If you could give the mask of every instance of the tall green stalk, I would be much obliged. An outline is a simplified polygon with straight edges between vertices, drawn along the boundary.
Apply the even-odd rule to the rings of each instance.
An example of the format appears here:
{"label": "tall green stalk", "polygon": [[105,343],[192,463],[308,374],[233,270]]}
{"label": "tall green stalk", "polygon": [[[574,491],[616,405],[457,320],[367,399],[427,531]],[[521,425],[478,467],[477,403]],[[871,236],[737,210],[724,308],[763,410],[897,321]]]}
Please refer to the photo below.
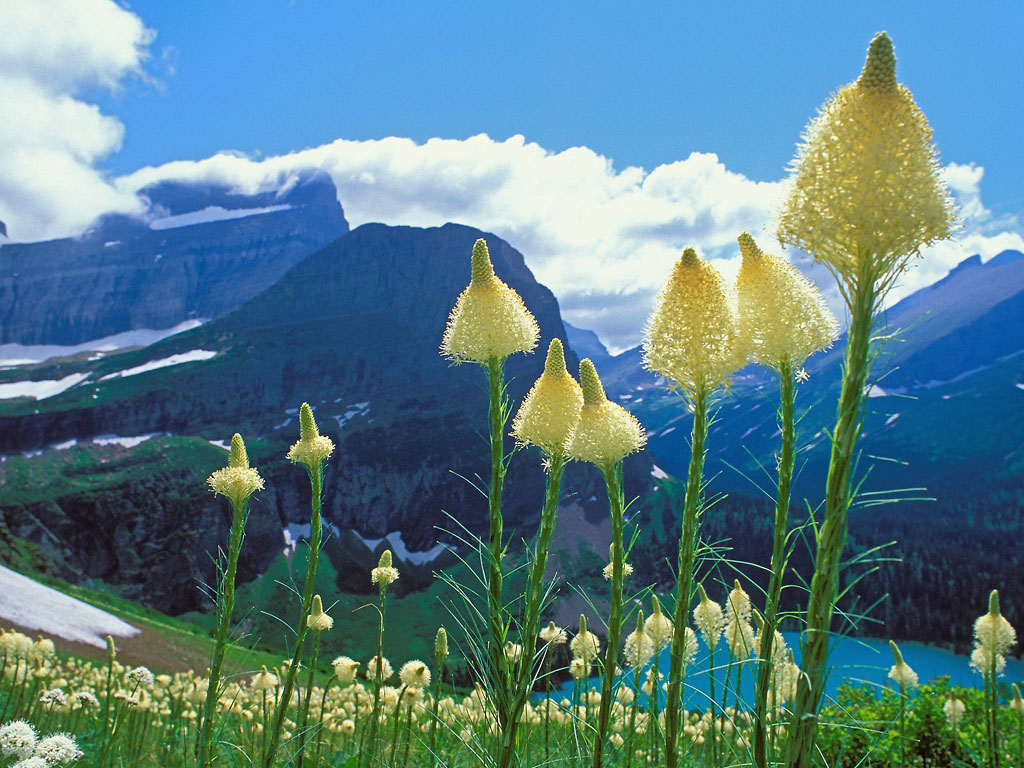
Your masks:
{"label": "tall green stalk", "polygon": [[306,618],[310,612],[314,591],[318,557],[321,543],[322,529],[321,511],[323,470],[320,462],[308,466],[312,494],[311,509],[311,528],[306,575],[295,647],[278,703],[275,710],[273,728],[264,763],[264,768],[271,768],[279,746],[282,728],[290,702],[308,628]]}
{"label": "tall green stalk", "polygon": [[497,760],[498,768],[507,768],[514,751],[514,727],[511,722],[512,695],[511,690],[511,672],[504,650],[507,632],[503,608],[503,575],[501,563],[503,548],[502,494],[505,472],[504,434],[509,412],[508,404],[504,394],[504,358],[490,357],[486,366],[489,391],[489,406],[488,417],[491,464],[491,475],[488,493],[489,527],[488,562],[489,566],[488,599],[489,656],[493,670],[494,696],[498,719]]}
{"label": "tall green stalk", "polygon": [[778,369],[780,396],[778,422],[781,433],[781,447],[779,456],[776,504],[770,578],[764,615],[764,627],[759,644],[759,655],[755,686],[754,739],[754,762],[757,768],[767,768],[767,701],[773,673],[775,631],[778,625],[777,618],[784,576],[785,541],[787,532],[790,500],[790,485],[794,467],[794,409],[795,397],[794,374],[790,360],[782,360]]}
{"label": "tall green stalk", "polygon": [[545,483],[545,494],[536,546],[528,584],[523,629],[523,653],[517,678],[514,682],[508,724],[509,738],[501,744],[498,762],[500,768],[510,765],[515,753],[516,739],[521,715],[532,689],[534,658],[536,653],[548,552],[555,525],[560,495],[560,487],[566,461],[564,452],[560,450],[548,457],[550,462]]}
{"label": "tall green stalk", "polygon": [[623,611],[624,554],[623,537],[624,500],[622,486],[622,462],[602,467],[611,513],[612,537],[611,559],[612,567],[611,588],[607,643],[602,671],[601,699],[591,764],[592,768],[601,768],[603,764],[604,748],[608,732],[612,703],[612,694],[617,666]]}
{"label": "tall green stalk", "polygon": [[674,629],[670,649],[670,665],[665,717],[665,728],[666,768],[675,768],[677,761],[677,748],[679,729],[681,695],[685,677],[683,658],[686,625],[692,593],[703,470],[707,432],[708,402],[711,388],[702,380],[697,383],[693,397],[694,421],[692,433],[692,445],[678,554],[676,602],[673,619]]}
{"label": "tall green stalk", "polygon": [[216,705],[220,694],[219,688],[223,661],[227,645],[233,612],[237,563],[244,536],[244,531],[247,518],[247,504],[245,500],[232,503],[233,511],[226,568],[217,591],[217,610],[218,622],[214,648],[212,652],[207,691],[197,743],[197,755],[200,768],[204,768],[213,761],[214,744],[211,735]]}
{"label": "tall green stalk", "polygon": [[843,376],[827,480],[824,518],[817,533],[817,553],[807,612],[807,625],[802,645],[802,671],[794,704],[788,759],[791,768],[811,768],[820,706],[826,677],[831,624],[838,588],[840,563],[846,540],[848,511],[852,500],[851,474],[862,421],[863,405],[870,367],[870,343],[873,321],[880,296],[871,260],[865,257],[848,296],[851,314]]}

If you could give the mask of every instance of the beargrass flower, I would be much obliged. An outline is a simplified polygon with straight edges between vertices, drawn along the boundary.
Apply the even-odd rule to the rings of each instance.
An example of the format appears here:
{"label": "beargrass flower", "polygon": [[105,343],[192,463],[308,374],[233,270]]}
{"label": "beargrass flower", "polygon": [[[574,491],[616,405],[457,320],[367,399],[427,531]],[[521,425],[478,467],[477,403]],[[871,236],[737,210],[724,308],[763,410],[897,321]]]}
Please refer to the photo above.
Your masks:
{"label": "beargrass flower", "polygon": [[708,647],[713,649],[717,644],[724,627],[724,620],[722,608],[708,597],[702,585],[698,585],[699,602],[693,612],[694,625]]}
{"label": "beargrass flower", "polygon": [[894,641],[890,641],[890,646],[895,662],[888,673],[888,677],[894,681],[897,685],[904,689],[917,687],[918,683],[918,675],[910,666],[906,664],[898,647]]}
{"label": "beargrass flower", "polygon": [[347,656],[339,656],[332,661],[332,665],[333,673],[340,683],[346,684],[354,681],[356,676],[359,663]]}
{"label": "beargrass flower", "polygon": [[299,413],[300,421],[300,440],[291,446],[286,457],[293,462],[304,464],[312,471],[318,470],[324,461],[330,456],[334,449],[333,441],[328,437],[320,435],[311,408],[307,403],[302,403]]}
{"label": "beargrass flower", "polygon": [[25,758],[30,756],[35,748],[38,738],[35,727],[26,721],[18,719],[7,723],[0,727],[0,755],[11,758]]}
{"label": "beargrass flower", "polygon": [[63,765],[77,759],[81,756],[76,740],[72,735],[65,733],[57,733],[42,739],[36,744],[33,756],[41,758],[47,766],[54,766]]}
{"label": "beargrass flower", "polygon": [[732,656],[738,659],[746,659],[751,653],[753,648],[754,634],[751,622],[752,609],[749,596],[742,588],[737,579],[728,597],[724,617],[724,635]]}
{"label": "beargrass flower", "polygon": [[547,627],[540,630],[539,636],[540,640],[547,644],[559,645],[566,643],[568,639],[567,634],[564,629],[557,627],[553,621],[550,621]]}
{"label": "beargrass flower", "polygon": [[646,618],[644,629],[654,644],[656,651],[660,651],[670,643],[673,632],[673,623],[663,612],[657,596],[652,596],[652,615]]}
{"label": "beargrass flower", "polygon": [[424,662],[417,660],[412,660],[404,664],[399,672],[399,676],[403,684],[409,688],[425,688],[430,685],[431,677],[430,670]]}
{"label": "beargrass flower", "polygon": [[323,631],[330,630],[333,626],[333,619],[323,611],[322,601],[320,595],[314,595],[310,613],[307,618],[307,626],[309,630],[318,633]]}
{"label": "beargrass flower", "polygon": [[242,437],[236,432],[232,438],[228,464],[225,468],[214,471],[207,481],[212,491],[229,499],[235,507],[242,507],[254,492],[263,489],[264,482],[257,470],[250,467],[248,457]]}
{"label": "beargrass flower", "polygon": [[484,239],[478,239],[473,246],[470,284],[459,296],[449,317],[441,345],[442,354],[457,362],[487,363],[492,358],[503,359],[515,353],[533,351],[539,338],[539,327],[518,293],[498,278],[495,274]]}
{"label": "beargrass flower", "polygon": [[638,615],[638,624],[636,629],[626,637],[624,650],[624,654],[627,666],[633,669],[637,669],[643,667],[652,659],[655,652],[655,647],[651,637],[643,630],[644,624],[643,614],[641,610]]}
{"label": "beargrass flower", "polygon": [[[611,580],[613,575],[614,562],[610,562],[602,569],[603,576],[606,581]],[[623,575],[626,577],[632,576],[634,569],[630,563],[624,562],[623,565]],[[611,561],[614,556],[614,543],[609,548],[609,557]]]}
{"label": "beargrass flower", "polygon": [[762,365],[777,371],[786,362],[795,370],[813,353],[831,347],[837,336],[838,323],[819,291],[796,267],[780,257],[763,252],[748,233],[743,232],[738,239],[743,261],[736,281],[739,337],[745,340],[751,359]]}
{"label": "beargrass flower", "polygon": [[954,219],[952,201],[940,177],[937,153],[931,142],[932,131],[908,89],[896,81],[893,45],[884,31],[873,38],[862,73],[856,81],[843,87],[826,103],[805,130],[794,164],[791,190],[778,221],[778,237],[782,244],[798,246],[826,265],[843,281],[849,282],[862,272],[876,280],[899,272],[920,247],[950,237]]}
{"label": "beargrass flower", "polygon": [[397,569],[392,566],[392,554],[390,549],[386,549],[381,555],[379,559],[378,566],[371,571],[371,582],[375,584],[379,584],[382,588],[387,587],[400,577]]}
{"label": "beargrass flower", "polygon": [[260,692],[274,688],[279,684],[279,680],[277,676],[268,671],[267,667],[263,665],[260,672],[252,676],[250,683],[254,691]]}
{"label": "beargrass flower", "polygon": [[580,363],[580,379],[583,396],[583,405],[578,422],[569,439],[567,452],[570,457],[578,461],[590,462],[601,468],[611,467],[629,454],[639,450],[646,443],[646,435],[638,420],[623,407],[608,400],[593,363],[587,358]]}
{"label": "beargrass flower", "polygon": [[379,681],[383,682],[391,678],[393,674],[393,669],[391,664],[388,659],[382,657],[378,660],[378,656],[374,656],[368,661],[364,674],[368,680],[373,680],[378,677],[378,664],[380,667]]}
{"label": "beargrass flower", "polygon": [[512,434],[522,445],[535,445],[549,455],[563,451],[567,440],[579,420],[583,402],[583,393],[580,386],[567,370],[562,342],[555,337],[550,343],[543,372],[525,397],[512,423]]}
{"label": "beargrass flower", "polygon": [[971,666],[984,675],[988,674],[993,667],[998,675],[1004,671],[1006,662],[1005,657],[1011,646],[1016,643],[1016,633],[1013,627],[1000,613],[998,591],[992,589],[989,600],[989,611],[977,619],[974,626],[975,646],[971,656]]}
{"label": "beargrass flower", "polygon": [[579,630],[570,643],[570,650],[574,657],[584,660],[588,664],[598,658],[600,651],[600,643],[598,637],[587,629],[587,623],[585,615],[580,615]]}
{"label": "beargrass flower", "polygon": [[643,367],[662,375],[673,385],[691,394],[701,387],[713,388],[726,385],[731,374],[743,365],[746,351],[740,348],[735,314],[726,283],[716,268],[700,257],[692,247],[687,247],[675,265],[668,281],[659,294],[644,332]]}
{"label": "beargrass flower", "polygon": [[966,711],[966,706],[962,700],[955,698],[953,692],[949,691],[948,697],[943,706],[944,713],[952,730],[957,730],[962,719]]}

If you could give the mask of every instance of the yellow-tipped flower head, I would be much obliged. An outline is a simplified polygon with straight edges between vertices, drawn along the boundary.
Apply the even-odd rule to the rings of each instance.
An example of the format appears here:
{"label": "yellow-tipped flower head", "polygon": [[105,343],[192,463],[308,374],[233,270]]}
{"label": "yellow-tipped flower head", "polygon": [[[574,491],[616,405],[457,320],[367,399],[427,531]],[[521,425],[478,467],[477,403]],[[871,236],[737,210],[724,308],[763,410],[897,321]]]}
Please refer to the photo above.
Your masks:
{"label": "yellow-tipped flower head", "polygon": [[330,438],[320,435],[311,409],[308,403],[303,403],[299,410],[300,422],[300,440],[290,447],[287,457],[293,462],[304,464],[312,471],[319,469],[324,461],[330,456],[334,449],[334,445]]}
{"label": "yellow-tipped flower head", "polygon": [[657,297],[654,310],[647,323],[643,347],[643,365],[648,369],[661,374],[674,385],[693,393],[698,386],[718,387],[728,384],[729,376],[744,364],[745,352],[739,348],[735,315],[725,281],[712,265],[699,257],[693,248],[687,248],[674,267],[670,278]]}
{"label": "yellow-tipped flower head", "polygon": [[655,646],[655,650],[659,651],[668,645],[671,640],[674,629],[673,622],[664,615],[659,601],[656,595],[652,595],[653,610],[651,616],[646,619],[645,626],[645,631],[650,637]]}
{"label": "yellow-tipped flower head", "polygon": [[399,572],[392,564],[392,554],[390,549],[386,549],[379,558],[378,567],[371,570],[371,582],[385,588],[399,578]]}
{"label": "yellow-tipped flower head", "polygon": [[492,358],[503,359],[517,352],[529,352],[536,346],[539,335],[538,325],[518,294],[495,275],[485,240],[479,238],[473,246],[470,284],[459,296],[450,315],[441,346],[442,354],[458,362],[472,362],[485,363]]}
{"label": "yellow-tipped flower head", "polygon": [[989,674],[994,667],[995,673],[1001,673],[1005,668],[1005,657],[1010,648],[1016,643],[1016,632],[1012,625],[1000,614],[998,591],[992,589],[989,599],[989,611],[977,619],[974,626],[975,647],[971,656],[971,665],[982,674]]}
{"label": "yellow-tipped flower head", "polygon": [[235,507],[242,507],[254,492],[263,489],[264,482],[257,470],[250,468],[244,442],[239,434],[235,433],[232,438],[228,466],[213,473],[207,481],[212,491],[229,499]]}
{"label": "yellow-tipped flower head", "polygon": [[583,396],[583,404],[579,421],[568,440],[567,453],[573,459],[592,463],[604,469],[620,461],[626,456],[640,449],[646,443],[646,435],[638,420],[621,406],[608,400],[593,363],[585,358],[580,364],[580,379]]}
{"label": "yellow-tipped flower head", "polygon": [[581,614],[579,625],[579,632],[570,643],[570,650],[574,657],[580,658],[588,665],[598,657],[600,652],[600,643],[598,637],[587,629],[587,622],[585,616]]}
{"label": "yellow-tipped flower head", "polygon": [[633,669],[637,669],[646,665],[653,657],[655,650],[654,643],[644,629],[644,618],[642,609],[638,614],[638,619],[636,629],[628,635],[625,641],[624,654],[627,666]]}
{"label": "yellow-tipped flower head", "polygon": [[578,421],[583,404],[583,394],[580,386],[567,370],[562,343],[557,337],[550,342],[544,370],[524,399],[513,421],[512,434],[522,444],[537,446],[550,455],[563,451],[567,440]]}
{"label": "yellow-tipped flower head", "polygon": [[445,628],[441,626],[436,633],[435,642],[435,659],[438,660],[439,664],[447,658],[449,652],[448,647],[448,640]]}
{"label": "yellow-tipped flower head", "polygon": [[752,359],[760,364],[777,370],[784,361],[797,370],[812,353],[830,347],[838,335],[838,323],[817,288],[790,263],[779,257],[763,252],[748,233],[744,232],[738,239],[743,261],[736,281],[739,334],[746,344]]}
{"label": "yellow-tipped flower head", "polygon": [[890,39],[883,31],[872,39],[864,68],[858,80],[840,89],[821,109],[805,130],[794,164],[793,185],[778,222],[779,242],[800,247],[828,266],[843,279],[851,280],[862,270],[875,280],[897,273],[920,247],[949,237],[954,220],[952,202],[940,177],[937,154],[931,142],[932,131],[908,89],[895,80],[895,59]]}
{"label": "yellow-tipped flower head", "polygon": [[401,682],[406,686],[410,688],[424,688],[429,686],[431,678],[431,674],[429,669],[425,663],[419,660],[414,660],[405,663],[400,670],[399,675]]}
{"label": "yellow-tipped flower head", "polygon": [[354,681],[358,670],[359,663],[347,656],[339,656],[332,661],[332,665],[333,673],[340,683],[347,684]]}
{"label": "yellow-tipped flower head", "polygon": [[251,679],[251,684],[254,691],[261,692],[274,688],[279,684],[279,680],[277,676],[267,670],[267,666],[263,665],[260,672],[254,675]]}

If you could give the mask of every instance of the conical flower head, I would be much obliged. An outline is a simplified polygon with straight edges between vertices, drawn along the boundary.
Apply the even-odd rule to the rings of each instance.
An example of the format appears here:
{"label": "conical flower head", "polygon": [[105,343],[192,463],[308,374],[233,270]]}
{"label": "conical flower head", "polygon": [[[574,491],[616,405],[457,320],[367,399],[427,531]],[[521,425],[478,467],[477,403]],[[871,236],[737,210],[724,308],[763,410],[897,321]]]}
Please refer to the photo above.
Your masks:
{"label": "conical flower head", "polygon": [[779,242],[800,247],[831,268],[844,281],[855,280],[859,272],[877,281],[897,274],[920,247],[949,237],[954,221],[952,202],[940,177],[937,154],[931,142],[932,131],[908,89],[895,80],[895,59],[889,38],[883,31],[872,40],[862,74],[856,81],[844,87],[826,103],[805,130],[794,164],[791,191],[778,220]]}
{"label": "conical flower head", "polygon": [[744,232],[738,239],[742,256],[742,264],[736,279],[739,336],[744,340],[753,360],[777,371],[782,363],[788,363],[797,370],[812,353],[830,347],[837,337],[838,323],[817,288],[790,263],[779,257],[763,252],[748,233]]}
{"label": "conical flower head", "polygon": [[250,468],[244,442],[239,434],[235,433],[232,438],[228,466],[212,473],[207,482],[213,492],[229,499],[235,508],[241,508],[255,491],[264,489],[264,481],[256,469]]}
{"label": "conical flower head", "polygon": [[513,421],[512,434],[521,444],[534,445],[550,455],[563,451],[567,440],[578,421],[583,404],[583,394],[580,386],[567,370],[562,343],[557,337],[550,342],[544,370],[524,399]]}
{"label": "conical flower head", "polygon": [[655,651],[659,651],[668,645],[671,640],[674,629],[673,622],[663,614],[659,599],[655,594],[652,598],[653,606],[652,615],[646,619],[644,630],[654,643]]}
{"label": "conical flower head", "polygon": [[699,597],[699,604],[694,608],[693,615],[694,625],[710,649],[714,648],[717,644],[724,627],[724,616],[721,606],[709,599],[702,585],[698,584],[697,588]]}
{"label": "conical flower head", "polygon": [[731,374],[743,365],[746,352],[739,347],[735,314],[725,281],[715,267],[699,257],[693,248],[687,248],[674,267],[670,278],[657,297],[654,309],[646,325],[643,347],[643,364],[645,368],[661,374],[675,386],[692,393],[700,386],[716,387],[726,385]]}
{"label": "conical flower head", "polygon": [[286,457],[293,462],[304,464],[312,471],[318,470],[334,450],[334,445],[330,438],[320,435],[311,408],[307,403],[303,403],[299,409],[300,425],[300,440],[292,445]]}
{"label": "conical flower head", "polygon": [[623,407],[608,400],[593,363],[585,358],[580,364],[580,379],[583,396],[583,404],[579,420],[568,441],[567,454],[575,460],[590,462],[602,468],[609,468],[626,456],[640,449],[646,443],[646,435],[638,420]]}
{"label": "conical flower head", "polygon": [[915,688],[918,684],[918,675],[910,666],[906,664],[898,647],[895,642],[890,640],[890,646],[895,662],[887,676],[903,688]]}
{"label": "conical flower head", "polygon": [[458,362],[472,362],[485,363],[492,358],[503,359],[514,353],[532,351],[536,345],[539,335],[538,325],[518,294],[495,275],[486,243],[483,239],[478,239],[473,248],[471,263],[471,283],[459,296],[450,315],[441,346],[442,354]]}
{"label": "conical flower head", "polygon": [[435,658],[438,662],[439,665],[448,657],[448,640],[446,631],[444,627],[440,627],[436,633],[435,642]]}
{"label": "conical flower head", "polygon": [[998,590],[992,590],[989,597],[989,611],[977,619],[974,626],[975,647],[971,659],[971,665],[983,674],[989,673],[994,666],[999,673],[1005,666],[1005,655],[1016,642],[1016,632],[1012,625],[1000,614]]}
{"label": "conical flower head", "polygon": [[652,659],[655,652],[654,642],[644,630],[644,621],[643,612],[639,610],[637,628],[625,639],[624,653],[626,664],[629,668],[636,669],[643,667]]}
{"label": "conical flower head", "polygon": [[319,632],[329,630],[333,627],[333,619],[324,612],[322,602],[320,595],[314,595],[310,613],[307,619],[307,628],[311,631],[319,633]]}
{"label": "conical flower head", "polygon": [[587,624],[585,616],[580,615],[579,631],[570,643],[570,650],[574,657],[581,659],[587,664],[597,659],[600,652],[600,643],[598,637],[587,629]]}
{"label": "conical flower head", "polygon": [[385,549],[382,553],[379,559],[378,566],[371,571],[371,583],[380,585],[381,589],[385,588],[399,578],[399,572],[393,565],[392,553],[390,549]]}

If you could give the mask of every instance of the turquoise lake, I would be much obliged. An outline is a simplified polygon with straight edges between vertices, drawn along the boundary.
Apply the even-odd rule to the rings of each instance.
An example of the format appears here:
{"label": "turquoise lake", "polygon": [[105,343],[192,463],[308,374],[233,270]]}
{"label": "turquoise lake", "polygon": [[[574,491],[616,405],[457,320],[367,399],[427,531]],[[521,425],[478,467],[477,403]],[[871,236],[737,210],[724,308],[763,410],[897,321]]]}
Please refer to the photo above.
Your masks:
{"label": "turquoise lake", "polygon": [[[893,660],[887,640],[871,638],[840,638],[835,641],[831,657],[832,672],[827,684],[827,696],[834,696],[839,686],[845,681],[880,686],[892,685],[887,676]],[[904,659],[917,673],[922,684],[947,674],[954,686],[982,687],[982,677],[969,666],[969,657],[955,654],[949,651],[920,643],[907,641],[899,644]],[[701,709],[707,703],[710,686],[707,648],[701,644],[696,660],[688,671],[686,679],[685,707]],[[729,681],[728,705],[732,705],[738,692],[741,703],[753,701],[753,663],[744,664],[737,692],[735,670]],[[728,661],[728,652],[721,642],[716,652],[716,669],[715,678],[716,699],[720,702],[726,675],[724,667]],[[1009,658],[1002,681],[1021,683],[1024,679],[1024,660]],[[799,634],[795,632],[783,633],[788,646],[793,648],[795,661],[800,663]],[[659,671],[667,678],[669,656],[666,650],[659,659]],[[570,681],[561,687],[559,695],[572,696],[575,685]],[[589,683],[592,690],[598,689],[599,681],[595,676]]]}

